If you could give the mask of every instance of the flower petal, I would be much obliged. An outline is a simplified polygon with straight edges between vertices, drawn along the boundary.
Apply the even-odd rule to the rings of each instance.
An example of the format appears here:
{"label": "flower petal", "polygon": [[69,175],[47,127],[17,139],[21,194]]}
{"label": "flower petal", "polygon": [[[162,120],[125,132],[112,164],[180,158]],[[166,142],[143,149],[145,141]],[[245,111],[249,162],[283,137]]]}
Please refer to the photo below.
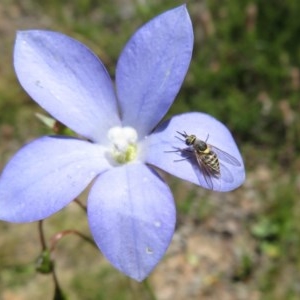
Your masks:
{"label": "flower petal", "polygon": [[109,167],[104,156],[102,148],[98,145],[76,139],[52,137],[43,137],[32,142],[24,147],[13,157],[4,170],[0,178],[0,219],[12,222],[27,222],[41,220],[60,210],[81,193],[96,175]]}
{"label": "flower petal", "polygon": [[81,135],[94,141],[100,141],[109,128],[120,124],[117,105],[113,87],[111,80],[105,68],[99,59],[85,46],[79,42],[60,33],[42,30],[18,31],[15,45],[14,56],[14,64],[17,76],[21,84],[31,97],[55,118]]}
{"label": "flower petal", "polygon": [[166,113],[177,94],[186,74],[191,59],[193,44],[193,32],[191,22],[187,11],[185,5],[168,11],[150,21],[136,32],[125,47],[119,59],[116,71],[116,83],[118,96],[120,101],[123,124],[127,126],[138,128],[140,137],[146,135],[153,129]]}
{"label": "flower petal", "polygon": [[110,170],[101,175],[96,181],[91,190],[88,201],[88,218],[92,234],[98,246],[110,262],[119,270],[137,281],[141,281],[147,276],[160,260],[164,254],[171,240],[174,231],[176,215],[175,208],[172,195],[169,188],[155,172],[142,164],[128,164],[128,165]]}
{"label": "flower petal", "polygon": [[[227,128],[220,122],[207,114],[195,112],[193,113],[187,113],[175,116],[169,120],[161,124],[155,131],[146,141],[148,149],[147,151],[146,162],[156,166],[178,177],[202,186],[208,189],[212,189],[216,191],[230,191],[240,186],[245,181],[245,171],[243,161],[241,155],[231,134]],[[221,164],[220,169],[221,177],[218,179],[210,175],[212,182],[212,187],[210,187],[204,177],[203,172],[196,161],[194,152],[180,151],[175,152],[179,149],[184,149],[188,147],[185,143],[185,139],[176,132],[185,132],[189,135],[194,134],[198,138],[219,149],[227,153],[235,159],[238,163],[232,163],[220,152],[215,151]]]}

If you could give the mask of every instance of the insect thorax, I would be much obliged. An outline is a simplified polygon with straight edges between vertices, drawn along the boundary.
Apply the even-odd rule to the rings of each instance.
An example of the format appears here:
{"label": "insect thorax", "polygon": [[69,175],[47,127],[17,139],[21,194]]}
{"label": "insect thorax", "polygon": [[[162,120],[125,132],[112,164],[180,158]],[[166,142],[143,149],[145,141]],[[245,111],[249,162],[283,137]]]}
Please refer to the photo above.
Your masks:
{"label": "insect thorax", "polygon": [[205,142],[201,140],[197,139],[195,139],[193,145],[194,149],[197,151],[208,154],[211,152],[209,148]]}

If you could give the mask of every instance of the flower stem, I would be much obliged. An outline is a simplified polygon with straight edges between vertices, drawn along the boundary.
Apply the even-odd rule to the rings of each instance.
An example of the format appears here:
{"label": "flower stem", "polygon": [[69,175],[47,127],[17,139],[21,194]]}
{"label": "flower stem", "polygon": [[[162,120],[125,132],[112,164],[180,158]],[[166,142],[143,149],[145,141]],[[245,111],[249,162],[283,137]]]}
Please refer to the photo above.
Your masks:
{"label": "flower stem", "polygon": [[97,247],[93,240],[87,236],[76,230],[65,230],[57,233],[53,236],[52,237],[50,241],[50,252],[52,252],[55,248],[58,241],[65,236],[70,234],[74,234],[77,235],[92,245],[96,248],[98,248]]}
{"label": "flower stem", "polygon": [[55,289],[54,296],[54,300],[66,300],[66,298],[61,289],[56,275],[55,269],[52,270],[52,275],[54,283]]}
{"label": "flower stem", "polygon": [[42,251],[45,251],[47,249],[46,240],[45,242],[45,237],[43,229],[43,220],[40,220],[38,223],[38,228],[40,240],[42,248]]}

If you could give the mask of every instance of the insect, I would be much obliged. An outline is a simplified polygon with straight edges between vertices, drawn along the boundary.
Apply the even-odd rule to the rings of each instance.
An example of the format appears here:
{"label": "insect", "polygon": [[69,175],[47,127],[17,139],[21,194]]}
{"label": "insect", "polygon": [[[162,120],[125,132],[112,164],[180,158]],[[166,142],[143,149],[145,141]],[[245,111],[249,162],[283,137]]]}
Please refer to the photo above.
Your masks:
{"label": "insect", "polygon": [[[207,143],[209,135],[207,137],[205,141],[198,139],[195,134],[189,135],[184,131],[183,133],[176,131],[185,139],[185,143],[189,148],[179,149],[174,152],[182,151],[180,152],[192,152],[196,159],[198,165],[201,171],[209,189],[213,189],[213,182],[212,178],[218,179],[222,176],[223,180],[231,182],[233,180],[232,176],[229,170],[225,166],[221,164],[219,160],[222,160],[231,165],[236,166],[241,166],[241,163],[235,158],[229,154],[214,146]],[[222,167],[222,171],[225,174],[221,174],[220,164]]]}

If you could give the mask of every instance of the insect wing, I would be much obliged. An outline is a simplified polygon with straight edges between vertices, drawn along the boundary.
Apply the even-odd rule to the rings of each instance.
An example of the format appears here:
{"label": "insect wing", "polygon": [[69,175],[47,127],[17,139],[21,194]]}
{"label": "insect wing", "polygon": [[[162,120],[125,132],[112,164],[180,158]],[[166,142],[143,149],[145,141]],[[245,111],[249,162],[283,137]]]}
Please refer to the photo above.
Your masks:
{"label": "insect wing", "polygon": [[228,183],[232,183],[234,179],[232,174],[229,170],[224,164],[220,163],[220,172],[222,180]]}
{"label": "insect wing", "polygon": [[218,159],[223,160],[225,162],[234,166],[241,166],[241,164],[236,158],[224,151],[214,146],[210,145],[207,145],[217,154],[218,158]]}
{"label": "insect wing", "polygon": [[196,173],[199,180],[201,182],[203,179],[201,175],[202,174],[209,189],[213,190],[213,185],[212,176],[215,177],[210,168],[204,163],[199,155],[195,151],[195,156],[199,167],[202,172],[199,175],[199,170],[196,170]]}

